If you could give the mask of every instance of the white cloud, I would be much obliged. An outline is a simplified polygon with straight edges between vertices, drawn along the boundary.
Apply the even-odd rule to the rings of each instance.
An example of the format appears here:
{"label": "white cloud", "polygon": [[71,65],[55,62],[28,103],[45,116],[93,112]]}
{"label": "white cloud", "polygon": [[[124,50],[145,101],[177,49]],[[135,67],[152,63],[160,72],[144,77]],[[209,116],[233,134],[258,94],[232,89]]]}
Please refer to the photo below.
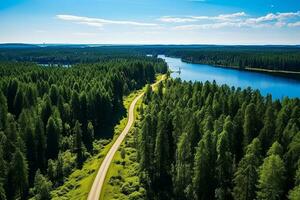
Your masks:
{"label": "white cloud", "polygon": [[[223,14],[216,16],[193,16],[184,18],[188,23],[188,19],[196,19],[197,24],[187,24],[173,27],[174,30],[183,30],[206,29],[215,29],[229,27],[249,27],[254,28],[271,27],[275,27],[279,28],[288,26],[289,27],[294,27],[299,26],[299,22],[291,23],[295,18],[300,18],[300,11],[297,12],[275,13],[269,13],[264,16],[256,17],[250,17],[244,12],[240,12],[229,14]],[[180,22],[180,20],[176,20],[172,21],[169,22]],[[203,23],[204,20],[207,23]]]}
{"label": "white cloud", "polygon": [[184,17],[180,18],[181,17],[172,17],[168,16],[164,16],[158,19],[158,20],[162,22],[178,23],[190,22],[194,22],[198,20],[196,19]]}
{"label": "white cloud", "polygon": [[296,21],[298,22],[288,23],[289,28],[290,27],[300,27],[300,21]]}
{"label": "white cloud", "polygon": [[158,19],[159,21],[164,22],[177,23],[194,22],[203,20],[222,21],[237,21],[241,20],[239,18],[247,16],[245,12],[236,12],[238,13],[227,14],[223,14],[216,16],[195,16],[177,17],[165,16]]}
{"label": "white cloud", "polygon": [[102,26],[111,24],[118,25],[124,25],[141,26],[156,26],[156,24],[152,23],[147,23],[132,21],[114,20],[110,20],[99,18],[93,18],[80,16],[70,15],[56,15],[57,18],[61,20],[68,21],[70,21],[74,23],[82,24],[90,26],[98,27],[102,27]]}

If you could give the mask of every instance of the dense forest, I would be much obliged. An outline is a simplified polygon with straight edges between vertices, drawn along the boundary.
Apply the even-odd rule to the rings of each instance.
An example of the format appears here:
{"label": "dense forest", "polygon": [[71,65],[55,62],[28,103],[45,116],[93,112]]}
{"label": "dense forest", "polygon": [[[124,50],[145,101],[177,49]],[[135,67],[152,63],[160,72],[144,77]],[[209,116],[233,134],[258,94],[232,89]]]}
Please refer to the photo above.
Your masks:
{"label": "dense forest", "polygon": [[159,85],[158,90],[152,91],[148,86],[143,101],[145,105],[140,108],[142,115],[142,119],[139,125],[139,133],[136,137],[140,167],[140,176],[147,191],[147,199],[161,200],[170,199],[194,199],[201,200],[214,199],[227,200],[231,199],[242,200],[276,200],[283,199],[300,200],[300,99],[294,99],[272,100],[271,96],[262,97],[258,91],[254,91],[249,88],[244,90],[224,85],[219,86],[215,83],[187,82],[182,82],[178,79],[170,79]]}
{"label": "dense forest", "polygon": [[132,57],[114,56],[114,58],[106,58],[99,62],[91,64],[78,64],[71,67],[44,67],[33,63],[19,62],[0,62],[0,69],[0,200],[25,199],[32,198],[38,200],[46,200],[51,198],[49,191],[53,188],[63,184],[65,178],[76,168],[80,168],[87,157],[93,154],[93,142],[95,138],[101,138],[108,134],[113,134],[109,130],[114,126],[120,116],[124,114],[123,102],[123,96],[134,90],[154,81],[156,73],[166,73],[167,67],[163,61],[152,58],[142,57]]}
{"label": "dense forest", "polygon": [[237,67],[242,69],[247,68],[255,68],[275,70],[296,71],[300,72],[300,50],[299,46],[231,46],[209,45],[127,45],[119,46],[115,45],[107,46],[98,46],[92,47],[86,46],[66,45],[64,46],[48,46],[44,47],[34,46],[35,47],[29,46],[25,48],[19,48],[3,46],[7,48],[0,48],[0,60],[34,61],[40,63],[47,64],[51,63],[72,64],[82,62],[95,62],[109,59],[115,55],[121,55],[124,57],[135,55],[136,56],[151,54],[152,55],[164,54],[170,56],[178,57],[188,62],[217,65],[233,67]]}

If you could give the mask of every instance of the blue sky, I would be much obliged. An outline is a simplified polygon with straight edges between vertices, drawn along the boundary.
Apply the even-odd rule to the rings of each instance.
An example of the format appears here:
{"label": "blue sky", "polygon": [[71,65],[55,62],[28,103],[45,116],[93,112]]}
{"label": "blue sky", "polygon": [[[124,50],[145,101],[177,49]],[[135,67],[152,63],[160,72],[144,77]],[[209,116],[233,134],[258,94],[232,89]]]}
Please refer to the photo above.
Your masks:
{"label": "blue sky", "polygon": [[0,0],[0,43],[13,42],[36,43],[78,43],[101,44],[300,44],[300,5],[299,0],[236,0],[232,1],[224,0]]}

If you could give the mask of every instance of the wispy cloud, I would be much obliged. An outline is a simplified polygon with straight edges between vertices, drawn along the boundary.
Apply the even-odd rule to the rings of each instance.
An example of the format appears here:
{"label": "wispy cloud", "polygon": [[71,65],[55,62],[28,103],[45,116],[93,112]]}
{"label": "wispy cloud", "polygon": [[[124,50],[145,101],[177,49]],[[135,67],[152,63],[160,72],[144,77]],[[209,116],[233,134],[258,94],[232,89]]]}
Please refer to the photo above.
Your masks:
{"label": "wispy cloud", "polygon": [[[300,26],[298,22],[290,22],[296,19],[300,18],[300,11],[297,12],[275,13],[270,13],[263,16],[257,17],[251,17],[244,12],[240,12],[229,14],[223,14],[216,16],[192,16],[181,18],[186,20],[187,23],[190,18],[192,22],[196,23],[190,24],[186,24],[173,27],[173,29],[178,30],[183,30],[206,29],[215,29],[229,27],[250,27],[254,28],[269,27],[296,27]],[[170,16],[168,19],[170,21],[163,21],[166,22],[175,22],[179,23],[182,22],[178,19],[172,21]]]}
{"label": "wispy cloud", "polygon": [[227,14],[223,14],[216,16],[191,16],[179,17],[165,16],[158,19],[159,21],[163,22],[178,23],[191,22],[195,22],[204,20],[221,21],[235,21],[240,20],[241,17],[243,17],[247,16],[245,12],[236,12],[238,13]]}
{"label": "wispy cloud", "polygon": [[164,16],[158,19],[158,20],[162,22],[173,23],[180,23],[191,22],[195,22],[199,20],[191,18],[183,17],[176,17]]}
{"label": "wispy cloud", "polygon": [[69,15],[56,15],[57,18],[61,20],[68,21],[79,24],[82,24],[95,27],[102,27],[105,25],[113,24],[116,25],[122,25],[141,26],[156,26],[157,24],[152,23],[148,23],[132,21],[115,20],[111,20],[99,18],[93,18],[81,16]]}
{"label": "wispy cloud", "polygon": [[300,21],[296,21],[298,22],[288,23],[289,28],[290,27],[300,27]]}

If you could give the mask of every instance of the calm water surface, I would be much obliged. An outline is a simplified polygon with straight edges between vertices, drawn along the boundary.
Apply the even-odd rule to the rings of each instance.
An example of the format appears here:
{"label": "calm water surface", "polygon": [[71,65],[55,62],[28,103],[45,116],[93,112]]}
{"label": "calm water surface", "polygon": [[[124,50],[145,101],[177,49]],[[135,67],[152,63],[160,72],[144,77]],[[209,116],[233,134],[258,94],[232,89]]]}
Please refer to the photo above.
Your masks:
{"label": "calm water surface", "polygon": [[176,73],[172,73],[171,76],[175,78],[178,77],[186,81],[202,81],[202,82],[215,80],[219,85],[224,84],[231,86],[239,87],[244,88],[250,87],[254,89],[259,89],[262,95],[272,94],[272,97],[278,99],[282,99],[282,97],[287,96],[291,98],[294,97],[300,97],[300,81],[295,80],[282,77],[274,76],[267,74],[252,72],[243,71],[231,69],[226,69],[203,64],[194,64],[182,62],[180,58],[175,58],[167,57],[163,55],[159,55],[158,57],[162,58],[168,63],[169,67],[172,71],[178,71],[179,67],[181,68],[181,74]]}

